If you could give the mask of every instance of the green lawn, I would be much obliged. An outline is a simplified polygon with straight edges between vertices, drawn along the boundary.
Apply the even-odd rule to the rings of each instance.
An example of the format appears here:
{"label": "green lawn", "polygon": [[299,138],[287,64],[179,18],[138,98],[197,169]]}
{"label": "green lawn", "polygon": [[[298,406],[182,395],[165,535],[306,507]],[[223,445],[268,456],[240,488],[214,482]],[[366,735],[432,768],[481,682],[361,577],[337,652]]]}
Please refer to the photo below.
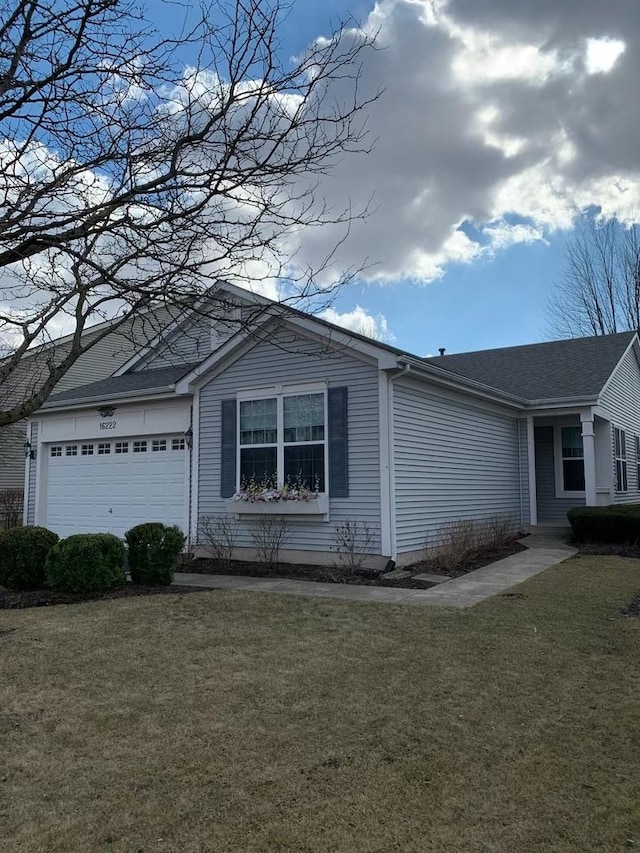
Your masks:
{"label": "green lawn", "polygon": [[640,619],[619,616],[619,609],[640,591],[639,561],[594,557],[568,561],[517,588],[525,597],[498,597],[467,611],[347,603],[263,594],[221,592],[110,601],[0,614],[0,848],[8,853],[163,853],[250,853],[280,851],[294,853],[426,853],[590,853],[640,848]]}

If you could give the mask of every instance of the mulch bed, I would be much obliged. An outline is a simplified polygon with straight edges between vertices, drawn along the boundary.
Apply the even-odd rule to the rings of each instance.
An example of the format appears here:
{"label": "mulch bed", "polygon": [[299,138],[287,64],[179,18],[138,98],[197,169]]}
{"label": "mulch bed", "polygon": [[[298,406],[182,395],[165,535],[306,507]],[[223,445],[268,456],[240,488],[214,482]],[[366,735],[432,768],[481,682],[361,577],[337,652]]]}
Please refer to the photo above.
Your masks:
{"label": "mulch bed", "polygon": [[36,607],[43,607],[67,604],[76,604],[89,601],[151,595],[180,595],[193,592],[199,592],[203,590],[186,586],[162,586],[152,587],[137,585],[129,583],[127,586],[103,592],[85,593],[68,593],[45,589],[26,591],[12,591],[0,587],[0,609],[22,609]]}
{"label": "mulch bed", "polygon": [[[257,562],[235,561],[225,566],[213,559],[184,560],[177,570],[202,574],[214,574],[304,580],[316,582],[416,589],[428,589],[434,584],[410,577],[401,579],[390,578],[384,574],[356,571],[338,566],[333,567],[282,563],[275,567],[269,567]],[[90,601],[152,595],[183,595],[187,593],[202,592],[202,588],[176,585],[151,587],[129,583],[124,587],[104,592],[84,593],[68,593],[47,589],[28,591],[12,591],[0,587],[0,609],[20,609],[80,603]],[[514,539],[506,542],[499,548],[477,552],[464,563],[453,568],[444,566],[439,562],[426,560],[404,568],[413,575],[425,572],[449,578],[457,577],[526,549]]]}
{"label": "mulch bed", "polygon": [[[304,580],[317,582],[417,589],[428,589],[434,584],[411,577],[400,579],[390,578],[386,575],[367,571],[357,571],[340,566],[324,566],[281,563],[274,567],[270,567],[258,562],[244,561],[233,561],[226,565],[212,559],[196,558],[185,562],[176,570],[201,574],[211,574]],[[429,573],[448,578],[458,577],[469,572],[526,549],[513,538],[497,548],[477,552],[462,564],[455,567],[448,567],[432,560],[425,560],[403,568],[412,574]]]}

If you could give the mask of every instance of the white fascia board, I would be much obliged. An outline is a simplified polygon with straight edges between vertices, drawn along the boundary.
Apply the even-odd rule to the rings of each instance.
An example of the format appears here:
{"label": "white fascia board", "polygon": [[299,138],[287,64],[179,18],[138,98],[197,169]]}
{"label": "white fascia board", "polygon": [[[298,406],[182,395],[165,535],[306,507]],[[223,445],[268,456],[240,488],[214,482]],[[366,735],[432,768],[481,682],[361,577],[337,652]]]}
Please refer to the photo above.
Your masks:
{"label": "white fascia board", "polygon": [[634,348],[635,353],[639,368],[640,368],[640,354],[638,350],[638,336],[636,332],[633,336],[629,344],[625,349],[621,357],[612,371],[599,393],[598,398],[599,399],[609,386],[613,380],[620,366],[631,349]]}
{"label": "white fascia board", "polygon": [[504,393],[492,388],[449,372],[443,369],[404,357],[398,356],[396,360],[396,366],[408,365],[409,369],[404,375],[409,378],[413,378],[461,392],[521,411],[527,408],[527,400]]}
{"label": "white fascia board", "polygon": [[559,398],[547,400],[539,400],[531,401],[526,408],[527,414],[534,416],[548,416],[558,414],[570,414],[578,412],[582,409],[597,405],[597,398],[574,397],[576,398]]}
{"label": "white fascia board", "polygon": [[[273,319],[304,330],[307,334],[327,341],[327,331],[321,324],[309,319],[282,315],[276,310],[275,315],[267,311],[255,331],[251,332],[241,329],[199,365],[176,383],[176,393],[181,394],[189,393],[192,389],[210,378],[210,374],[237,359],[249,348],[258,343],[269,340],[267,336],[261,338],[260,330],[266,328]],[[346,333],[332,333],[329,339],[349,351],[353,355],[360,355],[375,363],[381,369],[398,368],[398,357],[375,346],[364,345]]]}
{"label": "white fascia board", "polygon": [[359,336],[351,335],[348,330],[342,330],[311,317],[292,315],[281,318],[288,323],[348,349],[354,353],[358,353],[376,361],[380,369],[389,369],[398,367],[399,353],[389,351],[386,347],[378,345],[375,341],[364,340]]}

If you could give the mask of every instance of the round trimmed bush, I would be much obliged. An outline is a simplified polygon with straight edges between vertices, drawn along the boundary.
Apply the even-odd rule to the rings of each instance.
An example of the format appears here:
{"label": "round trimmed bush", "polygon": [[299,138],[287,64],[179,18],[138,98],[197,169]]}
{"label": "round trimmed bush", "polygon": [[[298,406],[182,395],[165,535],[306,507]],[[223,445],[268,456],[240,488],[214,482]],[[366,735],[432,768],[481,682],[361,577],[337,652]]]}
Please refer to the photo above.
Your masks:
{"label": "round trimmed bush", "polygon": [[152,522],[134,526],[124,535],[128,548],[128,559],[132,582],[148,585],[168,585],[173,581],[175,563],[185,544],[185,536],[177,526],[168,526],[161,523]]}
{"label": "round trimmed bush", "polygon": [[46,579],[45,562],[48,552],[59,540],[58,535],[46,528],[31,526],[8,529],[0,533],[0,584],[9,588],[19,590],[37,589],[43,585]]}
{"label": "round trimmed bush", "polygon": [[54,588],[65,591],[83,593],[107,590],[126,585],[126,577],[124,569],[125,555],[124,542],[112,534],[96,533],[98,534],[77,534],[61,541],[50,550],[46,560],[46,574],[48,580]]}

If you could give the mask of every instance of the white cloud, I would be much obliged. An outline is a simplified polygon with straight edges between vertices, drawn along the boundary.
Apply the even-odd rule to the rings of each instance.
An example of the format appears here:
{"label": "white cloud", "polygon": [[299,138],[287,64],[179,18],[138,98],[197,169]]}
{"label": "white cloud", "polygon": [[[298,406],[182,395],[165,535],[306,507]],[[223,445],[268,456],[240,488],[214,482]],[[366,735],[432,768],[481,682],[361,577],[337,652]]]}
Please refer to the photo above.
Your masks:
{"label": "white cloud", "polygon": [[589,74],[609,73],[613,68],[624,51],[626,46],[624,42],[619,40],[606,38],[589,38],[586,42],[586,69]]}
{"label": "white cloud", "polygon": [[329,322],[354,332],[388,343],[392,342],[395,338],[389,331],[386,316],[379,314],[374,316],[358,305],[351,311],[341,313],[330,307],[321,312],[319,316]]}
{"label": "white cloud", "polygon": [[[640,112],[636,109],[637,81],[640,77],[640,4],[619,0],[583,0],[577,13],[576,3],[541,0],[532,4],[496,0],[380,0],[364,25],[378,34],[380,48],[364,62],[360,93],[366,95],[384,86],[384,96],[370,109],[369,126],[376,145],[370,154],[347,157],[323,181],[319,191],[334,210],[372,198],[374,211],[365,222],[355,221],[328,274],[335,276],[338,267],[356,267],[366,260],[365,279],[392,282],[404,278],[427,281],[439,278],[449,263],[469,263],[515,243],[545,239],[553,230],[569,228],[581,210],[596,205],[626,221],[638,216],[640,192]],[[338,229],[327,228],[305,236],[297,260],[316,265],[344,234]],[[459,228],[469,222],[481,238],[476,242]]]}

